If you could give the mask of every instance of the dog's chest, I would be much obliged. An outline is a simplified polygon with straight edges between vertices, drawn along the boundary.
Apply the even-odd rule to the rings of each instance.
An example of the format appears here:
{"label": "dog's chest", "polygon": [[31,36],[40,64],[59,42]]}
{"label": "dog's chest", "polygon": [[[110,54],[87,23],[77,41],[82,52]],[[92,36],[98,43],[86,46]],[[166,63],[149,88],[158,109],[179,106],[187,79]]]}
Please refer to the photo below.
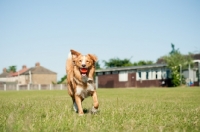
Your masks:
{"label": "dog's chest", "polygon": [[82,97],[83,98],[88,98],[86,97],[91,96],[91,91],[92,93],[95,89],[94,85],[93,85],[89,83],[88,83],[86,88],[84,88],[81,86],[77,85],[76,91],[76,95],[78,95]]}

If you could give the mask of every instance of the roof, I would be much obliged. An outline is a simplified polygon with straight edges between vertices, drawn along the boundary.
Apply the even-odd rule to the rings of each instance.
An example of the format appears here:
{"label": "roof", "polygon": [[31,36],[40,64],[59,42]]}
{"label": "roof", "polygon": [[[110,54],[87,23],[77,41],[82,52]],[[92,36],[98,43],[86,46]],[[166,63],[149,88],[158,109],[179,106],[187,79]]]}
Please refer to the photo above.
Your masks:
{"label": "roof", "polygon": [[28,68],[24,67],[22,68],[24,69],[19,70],[19,71],[12,74],[12,76],[17,76],[22,74],[28,70]]}
{"label": "roof", "polygon": [[194,54],[193,57],[194,60],[200,60],[200,54]]}
{"label": "roof", "polygon": [[31,73],[32,74],[57,74],[57,73],[50,70],[41,66],[36,66],[31,68],[29,68],[26,72],[22,73],[25,75],[29,74],[29,70]]}
{"label": "roof", "polygon": [[4,72],[1,74],[0,73],[0,78],[3,78],[11,76],[10,75],[10,73]]}
{"label": "roof", "polygon": [[2,73],[0,74],[0,78],[3,78],[10,77],[11,74],[7,72],[7,70],[8,69],[4,68]]}
{"label": "roof", "polygon": [[154,65],[149,65],[137,66],[123,67],[116,67],[104,69],[97,70],[94,72],[98,72],[96,73],[100,72],[115,71],[131,70],[143,69],[156,68],[167,67],[167,64],[152,64]]}

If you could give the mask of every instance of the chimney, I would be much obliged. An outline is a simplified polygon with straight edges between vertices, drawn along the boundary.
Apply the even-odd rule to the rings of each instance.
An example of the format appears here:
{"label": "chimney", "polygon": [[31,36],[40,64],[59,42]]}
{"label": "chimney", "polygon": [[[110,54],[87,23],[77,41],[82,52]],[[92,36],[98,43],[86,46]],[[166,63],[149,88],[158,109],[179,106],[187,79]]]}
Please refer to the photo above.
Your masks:
{"label": "chimney", "polygon": [[3,70],[3,73],[6,73],[7,71],[7,69],[5,67]]}
{"label": "chimney", "polygon": [[22,69],[27,69],[26,65],[24,65],[23,64]]}
{"label": "chimney", "polygon": [[38,61],[35,65],[36,67],[40,66],[40,63]]}

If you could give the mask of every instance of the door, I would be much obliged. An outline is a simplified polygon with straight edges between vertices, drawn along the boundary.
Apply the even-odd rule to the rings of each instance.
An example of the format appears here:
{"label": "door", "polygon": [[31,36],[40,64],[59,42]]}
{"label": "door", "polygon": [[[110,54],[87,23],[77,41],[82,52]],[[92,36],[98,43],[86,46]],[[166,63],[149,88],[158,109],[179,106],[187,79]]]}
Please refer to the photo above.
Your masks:
{"label": "door", "polygon": [[129,80],[128,78],[129,83],[129,87],[136,87],[136,73],[129,73]]}

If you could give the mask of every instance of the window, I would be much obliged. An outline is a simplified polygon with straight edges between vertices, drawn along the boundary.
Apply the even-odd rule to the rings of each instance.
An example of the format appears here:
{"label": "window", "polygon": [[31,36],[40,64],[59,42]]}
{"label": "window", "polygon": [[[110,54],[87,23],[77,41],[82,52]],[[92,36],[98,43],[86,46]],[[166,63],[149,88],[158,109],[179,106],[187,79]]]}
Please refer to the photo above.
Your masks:
{"label": "window", "polygon": [[124,71],[120,71],[122,72],[119,72],[119,81],[128,81],[128,73]]}
{"label": "window", "polygon": [[148,81],[149,77],[149,72],[147,70],[146,74],[146,78]]}
{"label": "window", "polygon": [[167,70],[166,72],[167,76],[166,74],[167,78],[171,78],[170,75],[170,70]]}
{"label": "window", "polygon": [[158,79],[158,71],[154,71],[157,73],[155,73],[156,75],[156,79]]}
{"label": "window", "polygon": [[162,74],[162,79],[166,79],[167,76],[165,71],[163,71]]}
{"label": "window", "polygon": [[138,74],[139,78],[141,78],[141,71],[139,71]]}

